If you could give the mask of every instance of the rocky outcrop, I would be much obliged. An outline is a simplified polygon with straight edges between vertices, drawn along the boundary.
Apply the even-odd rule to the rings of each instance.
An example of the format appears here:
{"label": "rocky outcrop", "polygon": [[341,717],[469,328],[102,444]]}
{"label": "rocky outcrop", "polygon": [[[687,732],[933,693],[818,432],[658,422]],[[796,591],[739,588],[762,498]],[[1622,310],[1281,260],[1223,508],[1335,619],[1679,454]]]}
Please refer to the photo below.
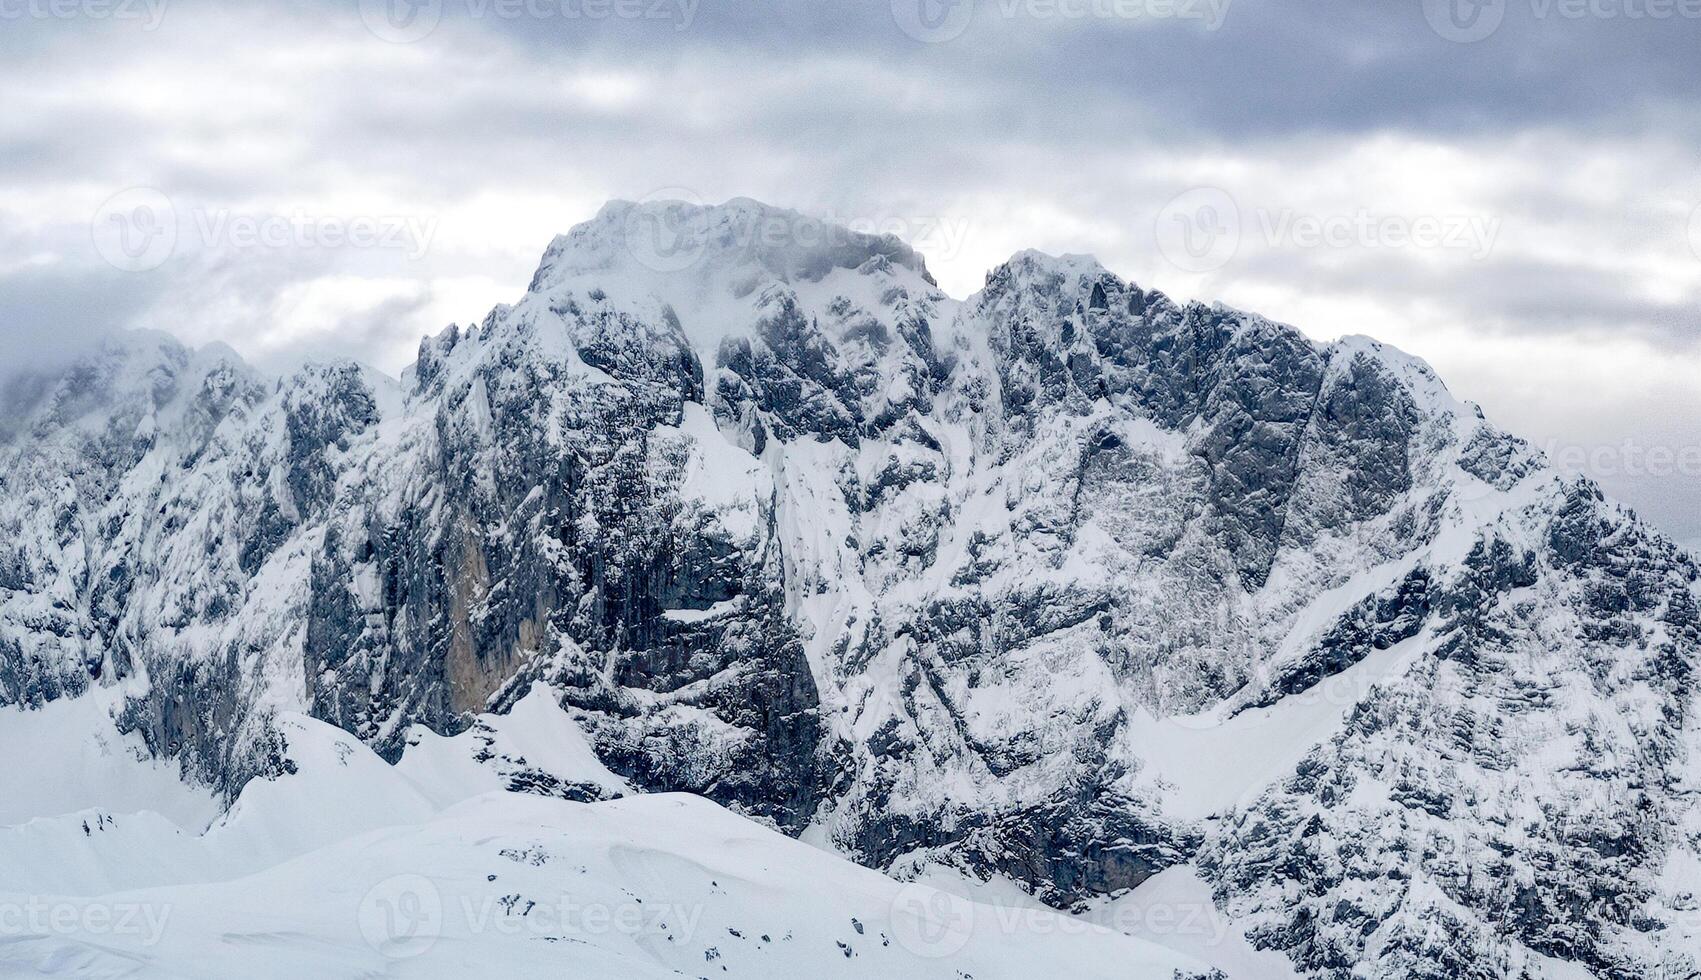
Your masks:
{"label": "rocky outcrop", "polygon": [[[306,709],[396,759],[412,725],[453,734],[543,682],[587,734],[602,762],[637,790],[697,792],[901,877],[934,863],[1015,881],[1049,904],[1078,909],[1191,862],[1251,939],[1318,977],[1534,976],[1540,956],[1576,961],[1607,977],[1694,970],[1695,899],[1675,872],[1696,862],[1691,681],[1700,645],[1695,567],[1669,543],[1450,396],[1426,365],[1362,337],[1324,344],[1254,314],[1172,300],[1125,282],[1087,258],[1017,254],[963,304],[942,295],[907,245],[839,229],[804,236],[801,217],[741,200],[718,208],[616,204],[551,245],[525,298],[426,340],[399,381],[344,362],[265,380],[225,351],[190,352],[162,336],[123,336],[64,376],[13,386],[0,479],[0,704],[32,705],[122,684],[119,725],[226,794],[284,764],[273,713]],[[1153,735],[1279,722],[1307,713],[1291,758],[1246,794],[1203,807]],[[592,792],[514,759],[513,784],[568,799]],[[664,256],[630,236],[653,219],[679,233]]]}

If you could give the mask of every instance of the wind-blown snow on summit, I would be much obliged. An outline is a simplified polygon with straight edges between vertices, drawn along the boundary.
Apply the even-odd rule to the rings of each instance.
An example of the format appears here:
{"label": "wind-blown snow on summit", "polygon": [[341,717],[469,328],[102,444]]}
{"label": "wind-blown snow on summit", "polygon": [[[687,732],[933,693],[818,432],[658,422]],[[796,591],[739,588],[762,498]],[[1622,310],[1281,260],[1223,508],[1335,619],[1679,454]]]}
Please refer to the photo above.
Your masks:
{"label": "wind-blown snow on summit", "polygon": [[21,422],[0,449],[0,705],[109,698],[115,727],[227,800],[255,779],[288,779],[291,712],[330,722],[404,767],[410,731],[451,736],[541,690],[568,712],[608,777],[585,782],[533,767],[503,787],[585,802],[630,792],[692,792],[901,879],[938,870],[1015,882],[1051,906],[1082,911],[1185,866],[1254,943],[1314,977],[1543,976],[1559,960],[1614,978],[1701,969],[1693,670],[1701,641],[1694,560],[1452,395],[1425,363],[1364,337],[1323,344],[1259,316],[1142,291],[1085,257],[1018,253],[961,303],[940,292],[910,247],[743,200],[716,207],[615,203],[550,246],[524,298],[427,340],[399,382],[348,362],[265,379],[224,350],[192,352],[159,335],[124,335],[67,373],[10,394]]}

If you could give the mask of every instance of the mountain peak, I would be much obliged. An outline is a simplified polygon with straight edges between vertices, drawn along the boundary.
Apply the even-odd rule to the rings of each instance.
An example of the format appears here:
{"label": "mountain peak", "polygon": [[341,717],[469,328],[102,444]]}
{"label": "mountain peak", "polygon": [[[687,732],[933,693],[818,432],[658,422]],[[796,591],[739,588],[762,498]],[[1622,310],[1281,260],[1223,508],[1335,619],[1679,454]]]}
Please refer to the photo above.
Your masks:
{"label": "mountain peak", "polygon": [[582,299],[612,302],[630,314],[648,317],[679,315],[685,334],[701,353],[715,350],[722,339],[751,323],[753,309],[770,298],[789,295],[813,315],[842,300],[868,310],[907,295],[944,300],[918,252],[893,235],[867,233],[793,210],[766,205],[748,198],[737,198],[715,206],[676,200],[610,201],[590,220],[553,239],[529,287],[527,302],[549,308],[572,307]]}
{"label": "mountain peak", "polygon": [[1054,254],[1031,248],[1017,251],[999,267],[1024,270],[1060,273],[1080,276],[1103,275],[1108,271],[1094,255],[1085,253],[1072,253]]}
{"label": "mountain peak", "polygon": [[663,280],[695,282],[710,278],[761,275],[786,283],[818,281],[838,269],[855,270],[874,260],[907,269],[933,285],[920,253],[893,235],[863,232],[829,220],[742,197],[715,206],[679,200],[610,201],[592,218],[553,240],[531,284],[534,291],[593,272],[623,274],[650,281]]}

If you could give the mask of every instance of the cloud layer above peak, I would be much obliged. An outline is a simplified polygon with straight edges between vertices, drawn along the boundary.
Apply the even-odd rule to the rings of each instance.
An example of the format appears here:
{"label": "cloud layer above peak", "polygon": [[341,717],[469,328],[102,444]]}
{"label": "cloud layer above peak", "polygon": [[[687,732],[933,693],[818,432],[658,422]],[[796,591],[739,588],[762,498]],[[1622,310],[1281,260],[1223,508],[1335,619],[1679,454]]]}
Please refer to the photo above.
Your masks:
{"label": "cloud layer above peak", "polygon": [[[1701,446],[1701,103],[1701,5],[1683,0],[1407,0],[1384,4],[1234,0],[879,0],[861,5],[775,0],[305,0],[228,7],[198,0],[93,0],[71,5],[21,2],[1,9],[0,220],[0,368],[51,360],[98,331],[131,325],[166,329],[191,342],[226,341],[263,366],[344,354],[397,371],[423,335],[519,295],[552,237],[595,214],[605,200],[756,198],[912,242],[947,292],[966,296],[990,268],[1021,248],[1092,253],[1121,275],[1180,297],[1220,300],[1296,324],[1319,337],[1368,332],[1423,356],[1502,423],[1555,447]],[[1701,537],[1701,474],[1628,474],[1580,466],[1682,537]]]}

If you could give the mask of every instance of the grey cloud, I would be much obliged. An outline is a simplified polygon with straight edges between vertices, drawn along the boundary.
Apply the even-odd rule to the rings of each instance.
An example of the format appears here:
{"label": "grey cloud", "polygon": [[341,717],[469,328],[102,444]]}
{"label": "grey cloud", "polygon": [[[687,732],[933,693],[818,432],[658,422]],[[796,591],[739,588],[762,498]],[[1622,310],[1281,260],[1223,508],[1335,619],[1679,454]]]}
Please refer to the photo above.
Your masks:
{"label": "grey cloud", "polygon": [[113,270],[81,270],[52,267],[31,267],[0,276],[0,377],[22,372],[50,371],[66,364],[111,331],[128,324],[154,300],[158,286]]}
{"label": "grey cloud", "polygon": [[[67,213],[45,246],[63,265],[0,278],[0,319],[16,352],[114,325],[156,325],[195,341],[225,336],[251,351],[291,286],[331,274],[419,280],[421,289],[347,314],[301,341],[328,348],[276,354],[346,354],[396,367],[384,354],[421,327],[433,277],[474,274],[522,287],[548,235],[590,215],[585,195],[636,197],[680,184],[713,201],[744,194],[819,213],[876,217],[938,215],[974,222],[971,254],[989,265],[1020,247],[1103,252],[1108,264],[1139,279],[1153,212],[1178,191],[1146,165],[1215,156],[1269,163],[1294,145],[1328,146],[1389,133],[1433,141],[1503,141],[1539,129],[1621,149],[1626,158],[1701,139],[1701,76],[1693,68],[1701,22],[1535,18],[1531,0],[1508,0],[1505,24],[1474,45],[1444,42],[1425,20],[1421,0],[1233,0],[1219,31],[1188,23],[1000,16],[1008,0],[981,0],[961,38],[927,45],[899,31],[890,3],[704,0],[685,31],[654,22],[467,18],[468,0],[444,0],[445,20],[426,40],[397,46],[369,34],[350,0],[308,0],[233,8],[201,0],[176,0],[155,33],[116,23],[8,22],[0,78],[10,101],[0,124],[0,209],[46,208],[72,190],[156,186],[187,208],[251,210],[297,199],[339,202],[373,192],[430,216],[507,191],[566,202],[537,241],[506,243],[521,260],[452,245],[413,267],[373,252],[188,250],[152,274],[125,277],[92,267],[85,217]],[[1655,302],[1616,280],[1608,264],[1568,264],[1507,248],[1476,264],[1431,266],[1397,251],[1326,255],[1247,250],[1211,284],[1220,297],[1237,278],[1291,284],[1340,299],[1374,298],[1387,310],[1420,300],[1447,305],[1463,321],[1534,341],[1587,330],[1691,352],[1697,345],[1698,297]],[[1593,203],[1542,183],[1497,189],[1509,216],[1563,212],[1572,226],[1635,237],[1614,209],[1646,188],[1628,187]],[[135,91],[71,100],[136,67],[168,82],[192,71],[217,112],[174,112],[169,84],[151,106]],[[596,105],[563,84],[583,74],[636,77],[634,101]],[[259,91],[252,103],[215,97],[220,80]],[[1328,181],[1328,166],[1310,166],[1303,179]],[[1628,432],[1646,421],[1627,417],[1613,423]],[[0,270],[21,267],[0,247]]]}
{"label": "grey cloud", "polygon": [[[432,57],[497,37],[531,60],[563,69],[590,59],[664,69],[711,50],[732,55],[748,74],[776,74],[839,57],[939,81],[940,96],[976,91],[988,96],[974,123],[1003,108],[1006,125],[1062,142],[1117,138],[1128,121],[1155,116],[1163,131],[1201,138],[1244,139],[1305,132],[1362,132],[1393,128],[1433,132],[1493,132],[1509,126],[1586,124],[1598,132],[1634,131],[1652,111],[1667,114],[1692,135],[1700,125],[1701,75],[1692,70],[1701,19],[1567,18],[1548,0],[1506,0],[1504,21],[1492,35],[1471,45],[1447,42],[1429,25],[1421,0],[1373,3],[1350,0],[1228,0],[1218,30],[1185,18],[1046,15],[1052,0],[980,0],[963,35],[947,43],[923,44],[899,30],[891,2],[826,4],[813,0],[676,0],[690,18],[498,17],[488,0],[444,0],[442,24],[413,46]],[[207,3],[179,0],[154,33],[119,23],[36,21],[8,25],[14,56],[31,64],[57,58],[82,35],[104,44],[141,48],[197,35],[211,17],[235,17]],[[307,0],[272,4],[239,15],[246,31],[313,32],[335,42],[389,45],[364,30],[352,0]],[[365,102],[384,99],[385,90],[350,80]],[[1112,10],[1117,5],[1077,0],[1070,8]],[[899,113],[925,108],[925,98],[889,107]],[[1625,8],[1642,0],[1609,0],[1607,7]],[[443,85],[433,93],[453,99],[456,86]],[[575,0],[542,6],[576,10]]]}
{"label": "grey cloud", "polygon": [[1311,289],[1342,296],[1355,295],[1393,303],[1427,300],[1453,309],[1459,322],[1475,329],[1539,338],[1559,334],[1617,335],[1652,343],[1674,351],[1701,351],[1701,293],[1679,301],[1665,302],[1633,296],[1625,279],[1599,267],[1539,260],[1524,256],[1499,256],[1490,261],[1427,265],[1398,250],[1358,251],[1347,255],[1272,250],[1239,257],[1221,273],[1224,280],[1244,275],[1275,282],[1305,282]]}
{"label": "grey cloud", "polygon": [[[1692,68],[1701,19],[1566,18],[1544,0],[1507,0],[1504,21],[1492,35],[1472,45],[1447,42],[1427,21],[1422,1],[1230,2],[1217,31],[1196,20],[1046,15],[1057,5],[1019,0],[980,0],[963,35],[946,43],[924,44],[898,30],[890,3],[824,4],[808,0],[748,4],[727,0],[704,0],[686,32],[648,21],[466,18],[466,4],[448,0],[444,23],[426,43],[450,44],[475,32],[498,32],[537,52],[617,52],[642,62],[665,64],[701,47],[738,51],[752,66],[774,71],[823,57],[844,56],[952,77],[954,84],[1028,96],[1006,106],[1029,127],[1044,126],[1059,139],[1105,138],[1100,125],[1130,111],[1156,109],[1199,134],[1244,138],[1302,131],[1357,132],[1395,127],[1448,132],[1491,131],[1507,125],[1574,124],[1583,119],[1602,131],[1634,125],[1637,110],[1695,106],[1701,81]],[[1115,5],[1080,2],[1071,9],[1115,10]]]}

